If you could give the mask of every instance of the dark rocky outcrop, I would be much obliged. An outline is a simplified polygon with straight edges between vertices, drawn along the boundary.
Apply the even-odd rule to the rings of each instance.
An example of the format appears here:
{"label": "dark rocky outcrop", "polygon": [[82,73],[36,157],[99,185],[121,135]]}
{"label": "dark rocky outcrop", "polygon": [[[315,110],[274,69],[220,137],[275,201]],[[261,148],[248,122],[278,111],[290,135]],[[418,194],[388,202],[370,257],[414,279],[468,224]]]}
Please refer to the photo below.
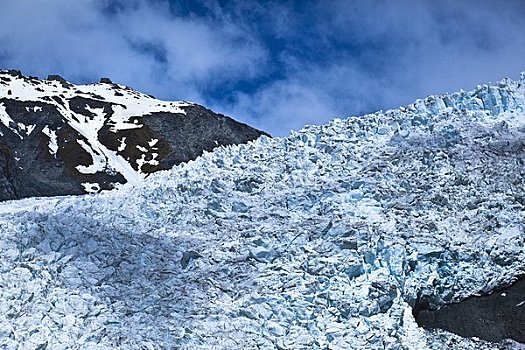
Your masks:
{"label": "dark rocky outcrop", "polygon": [[70,85],[62,76],[58,75],[48,75],[48,76],[47,80],[52,81],[57,81],[62,84],[61,85],[65,87],[69,87]]}
{"label": "dark rocky outcrop", "polygon": [[[157,134],[163,134],[168,142],[171,150],[163,159],[159,165],[159,169],[168,169],[177,164],[184,162],[189,159],[194,159],[201,155],[204,151],[210,151],[219,145],[236,144],[245,143],[245,140],[251,140],[255,139],[261,135],[260,131],[252,128],[245,124],[239,123],[228,117],[214,112],[199,105],[184,107],[186,114],[184,118],[174,118],[168,113],[155,113],[143,120],[145,125]],[[187,137],[180,137],[180,135],[187,135]]]}
{"label": "dark rocky outcrop", "polygon": [[525,343],[525,277],[523,277],[511,286],[496,291],[491,294],[483,296],[475,296],[454,304],[447,304],[436,310],[427,309],[424,305],[415,305],[414,314],[419,325],[428,329],[443,329],[465,337],[476,337],[493,342],[499,342],[505,339],[512,339],[521,343]]}

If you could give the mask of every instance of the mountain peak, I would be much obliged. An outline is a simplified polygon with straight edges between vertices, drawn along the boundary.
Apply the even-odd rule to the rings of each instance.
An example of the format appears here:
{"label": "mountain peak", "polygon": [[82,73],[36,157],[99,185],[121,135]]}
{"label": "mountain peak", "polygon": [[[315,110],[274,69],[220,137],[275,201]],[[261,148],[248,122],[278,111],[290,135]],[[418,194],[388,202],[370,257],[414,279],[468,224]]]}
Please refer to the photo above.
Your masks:
{"label": "mountain peak", "polygon": [[[258,137],[261,132],[192,103],[182,102],[162,101],[122,85],[113,83],[107,78],[102,78],[99,84],[74,85],[57,75],[50,75],[47,80],[23,76],[20,71],[0,71],[0,140],[9,151],[11,161],[0,164],[5,177],[13,177],[11,173],[19,174],[18,178],[7,181],[11,188],[0,195],[0,199],[14,198],[39,195],[77,194],[113,188],[117,184],[139,181],[151,172],[170,168],[175,164],[193,159],[206,150],[210,150],[219,145],[247,142]],[[20,181],[33,181],[39,189],[15,189]]]}

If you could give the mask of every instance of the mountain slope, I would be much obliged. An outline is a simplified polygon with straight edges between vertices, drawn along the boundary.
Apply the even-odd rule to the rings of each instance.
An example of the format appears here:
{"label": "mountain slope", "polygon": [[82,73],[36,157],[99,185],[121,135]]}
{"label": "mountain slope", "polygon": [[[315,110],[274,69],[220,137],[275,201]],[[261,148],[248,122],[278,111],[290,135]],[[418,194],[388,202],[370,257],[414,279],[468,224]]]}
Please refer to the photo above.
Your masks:
{"label": "mountain slope", "polygon": [[258,137],[264,133],[192,103],[161,101],[105,79],[100,84],[74,85],[57,76],[50,76],[47,81],[23,76],[17,71],[0,71],[0,180],[4,180],[0,188],[0,200],[39,196],[93,193],[127,182],[136,183],[149,174],[195,158],[205,150],[209,151],[220,145],[244,143]]}
{"label": "mountain slope", "polygon": [[404,108],[308,127],[285,138],[261,138],[247,144],[221,148],[167,171],[155,173],[141,183],[102,195],[17,201],[0,205],[0,282],[0,344],[7,348],[24,348],[149,349],[493,349],[520,348],[510,340],[497,344],[477,339],[468,339],[443,331],[427,331],[417,326],[412,311],[422,303],[435,308],[512,283],[525,271],[525,185],[525,86],[524,78],[444,96],[432,96]]}

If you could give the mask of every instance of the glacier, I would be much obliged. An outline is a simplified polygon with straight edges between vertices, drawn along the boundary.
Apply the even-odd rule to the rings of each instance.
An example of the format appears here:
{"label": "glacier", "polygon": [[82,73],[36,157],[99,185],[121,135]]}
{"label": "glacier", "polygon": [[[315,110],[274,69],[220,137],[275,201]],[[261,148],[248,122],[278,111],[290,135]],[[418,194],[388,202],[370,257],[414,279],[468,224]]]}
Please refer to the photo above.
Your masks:
{"label": "glacier", "polygon": [[150,175],[145,181],[96,195],[28,199],[0,203],[0,346],[4,349],[456,349],[519,349],[523,346],[510,339],[495,344],[478,338],[464,338],[443,330],[428,330],[418,327],[411,309],[423,300],[432,309],[509,285],[525,274],[525,73],[517,80],[507,79],[466,92],[427,97],[400,109],[335,120],[323,126],[309,126],[284,138],[262,137],[247,144],[219,148],[185,164]]}

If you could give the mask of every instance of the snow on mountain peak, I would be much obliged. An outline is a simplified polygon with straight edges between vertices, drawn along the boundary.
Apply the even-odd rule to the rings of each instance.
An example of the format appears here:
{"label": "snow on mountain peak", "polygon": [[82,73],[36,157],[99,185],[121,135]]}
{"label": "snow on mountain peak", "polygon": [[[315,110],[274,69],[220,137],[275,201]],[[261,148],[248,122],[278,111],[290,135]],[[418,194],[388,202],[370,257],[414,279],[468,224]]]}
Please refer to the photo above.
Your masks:
{"label": "snow on mountain peak", "polygon": [[[0,142],[5,143],[11,154],[21,154],[11,161],[0,163],[0,176],[9,177],[13,173],[21,173],[12,176],[37,185],[29,191],[15,179],[7,180],[11,188],[0,190],[0,200],[32,196],[91,193],[95,187],[102,190],[111,189],[123,183],[137,183],[150,173],[195,158],[204,150],[211,150],[218,144],[228,144],[245,142],[260,136],[261,132],[192,103],[161,101],[122,85],[112,83],[108,78],[101,79],[101,83],[75,86],[59,76],[51,76],[46,80],[23,76],[19,71],[0,71]],[[97,184],[88,187],[83,184]]]}
{"label": "snow on mountain peak", "polygon": [[192,103],[184,102],[173,102],[157,100],[153,96],[144,94],[123,85],[111,83],[98,83],[82,85],[74,85],[58,78],[45,80],[41,80],[36,78],[23,76],[20,72],[0,70],[0,96],[11,96],[15,99],[23,101],[33,101],[48,102],[52,99],[66,99],[74,97],[81,97],[108,102],[125,107],[128,116],[138,116],[161,111],[184,114],[185,112],[181,107],[192,105]]}
{"label": "snow on mountain peak", "polygon": [[[57,78],[53,80],[40,80],[33,78],[29,78],[11,71],[0,71],[0,96],[13,96],[14,100],[28,102],[39,102],[55,106],[64,119],[82,136],[86,139],[81,145],[93,158],[94,163],[89,166],[78,166],[77,168],[81,173],[88,174],[102,171],[108,167],[123,175],[127,182],[136,183],[145,176],[140,167],[136,170],[121,155],[107,147],[98,140],[98,135],[104,124],[111,124],[111,132],[139,128],[143,125],[138,124],[136,118],[133,122],[130,118],[147,115],[158,112],[165,112],[179,114],[185,114],[184,107],[193,105],[185,102],[173,102],[161,101],[121,85],[104,83],[81,85],[73,85]],[[73,98],[83,98],[111,104],[112,114],[107,121],[104,108],[95,109],[86,104],[85,109],[91,116],[76,112],[70,107],[69,102]],[[18,127],[14,123],[6,111],[4,106],[0,102],[0,119],[4,125],[23,138]]]}
{"label": "snow on mountain peak", "polygon": [[[2,346],[77,346],[88,349],[136,348],[227,349],[440,349],[448,346],[464,349],[492,349],[497,345],[483,340],[463,338],[444,331],[428,331],[418,327],[411,310],[421,302],[436,307],[509,284],[525,271],[524,213],[525,207],[525,92],[522,80],[477,87],[474,91],[429,97],[403,108],[308,127],[285,138],[262,137],[247,144],[219,148],[167,171],[157,172],[140,184],[97,196],[61,198],[0,205],[2,273],[0,329],[5,329]],[[496,346],[512,348],[514,343],[507,341]]]}

